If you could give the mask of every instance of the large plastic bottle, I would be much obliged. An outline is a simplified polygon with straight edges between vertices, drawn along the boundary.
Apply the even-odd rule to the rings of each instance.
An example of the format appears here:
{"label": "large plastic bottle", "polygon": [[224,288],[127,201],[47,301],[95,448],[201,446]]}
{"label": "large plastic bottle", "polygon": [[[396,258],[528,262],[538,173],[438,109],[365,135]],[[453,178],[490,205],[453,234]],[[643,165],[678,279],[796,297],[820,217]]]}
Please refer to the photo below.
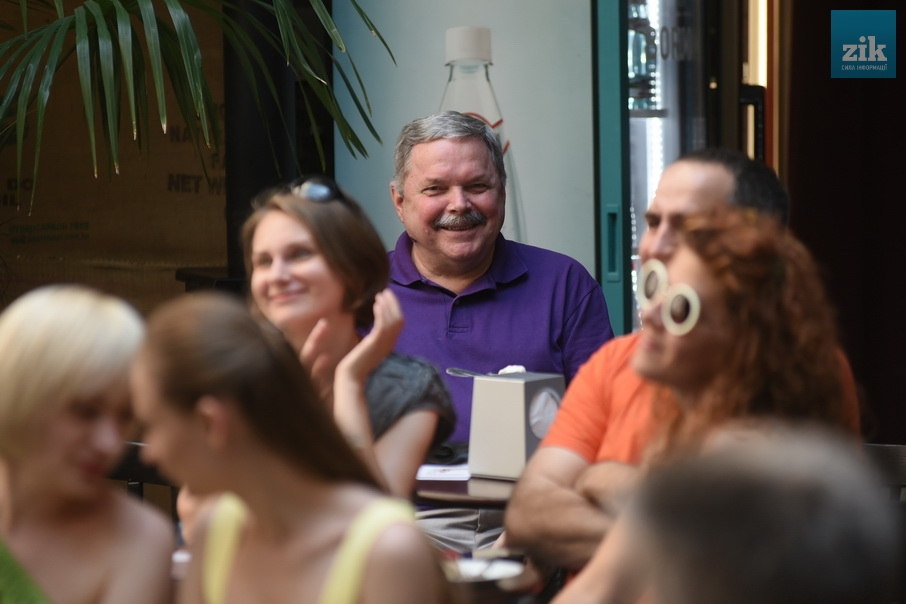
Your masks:
{"label": "large plastic bottle", "polygon": [[488,67],[491,63],[491,33],[488,27],[457,27],[446,30],[446,65],[450,67],[449,77],[440,106],[440,111],[458,111],[481,119],[491,126],[501,142],[507,175],[506,194],[506,215],[502,233],[509,240],[524,242],[525,228],[521,201],[512,150],[503,130],[504,121],[489,79]]}

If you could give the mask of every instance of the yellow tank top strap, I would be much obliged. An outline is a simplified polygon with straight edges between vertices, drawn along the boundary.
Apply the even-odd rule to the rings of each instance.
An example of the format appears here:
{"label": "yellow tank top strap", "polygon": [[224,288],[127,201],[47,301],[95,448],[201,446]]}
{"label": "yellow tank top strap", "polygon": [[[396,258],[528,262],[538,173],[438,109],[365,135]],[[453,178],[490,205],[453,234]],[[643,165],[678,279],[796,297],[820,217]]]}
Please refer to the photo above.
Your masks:
{"label": "yellow tank top strap", "polygon": [[208,604],[223,604],[226,600],[226,592],[230,573],[247,511],[245,504],[233,493],[226,493],[220,496],[213,511],[207,534],[204,555],[203,582],[204,598]]}
{"label": "yellow tank top strap", "polygon": [[374,501],[357,516],[350,525],[335,558],[324,586],[320,600],[321,604],[355,604],[358,600],[365,567],[365,562],[375,540],[390,525],[399,522],[414,523],[414,509],[410,503],[402,500],[384,497]]}

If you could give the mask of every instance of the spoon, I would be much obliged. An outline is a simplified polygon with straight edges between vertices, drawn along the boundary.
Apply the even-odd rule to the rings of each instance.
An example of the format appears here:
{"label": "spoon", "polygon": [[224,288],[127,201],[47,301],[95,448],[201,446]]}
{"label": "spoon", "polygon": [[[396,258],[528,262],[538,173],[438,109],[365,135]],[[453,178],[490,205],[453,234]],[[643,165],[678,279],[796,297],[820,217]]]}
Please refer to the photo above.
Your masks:
{"label": "spoon", "polygon": [[445,370],[448,375],[460,377],[481,377],[485,375],[481,373],[470,370],[459,368],[452,367]]}

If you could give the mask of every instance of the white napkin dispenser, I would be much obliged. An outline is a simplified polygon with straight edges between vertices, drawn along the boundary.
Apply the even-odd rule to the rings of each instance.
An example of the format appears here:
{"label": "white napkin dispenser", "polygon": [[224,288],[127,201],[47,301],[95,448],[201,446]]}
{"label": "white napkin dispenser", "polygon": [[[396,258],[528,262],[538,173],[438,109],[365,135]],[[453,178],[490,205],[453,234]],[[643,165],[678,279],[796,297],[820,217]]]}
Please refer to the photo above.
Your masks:
{"label": "white napkin dispenser", "polygon": [[565,387],[564,377],[559,374],[526,372],[474,377],[468,463],[470,474],[474,476],[515,480],[519,477],[528,459],[532,454],[552,423]]}

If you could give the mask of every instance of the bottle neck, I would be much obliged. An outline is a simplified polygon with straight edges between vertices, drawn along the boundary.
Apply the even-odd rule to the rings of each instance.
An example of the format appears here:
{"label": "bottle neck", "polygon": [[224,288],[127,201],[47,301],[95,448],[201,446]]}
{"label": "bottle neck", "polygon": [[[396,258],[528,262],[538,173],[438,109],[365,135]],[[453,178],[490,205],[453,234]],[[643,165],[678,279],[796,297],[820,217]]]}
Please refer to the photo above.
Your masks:
{"label": "bottle neck", "polygon": [[449,80],[460,79],[482,79],[489,80],[488,69],[489,63],[486,61],[465,59],[449,62]]}
{"label": "bottle neck", "polygon": [[505,138],[501,134],[502,118],[491,83],[488,76],[488,62],[479,60],[459,60],[450,63],[449,77],[440,106],[441,111],[453,110],[471,114],[484,120],[494,128],[495,132],[505,144]]}

